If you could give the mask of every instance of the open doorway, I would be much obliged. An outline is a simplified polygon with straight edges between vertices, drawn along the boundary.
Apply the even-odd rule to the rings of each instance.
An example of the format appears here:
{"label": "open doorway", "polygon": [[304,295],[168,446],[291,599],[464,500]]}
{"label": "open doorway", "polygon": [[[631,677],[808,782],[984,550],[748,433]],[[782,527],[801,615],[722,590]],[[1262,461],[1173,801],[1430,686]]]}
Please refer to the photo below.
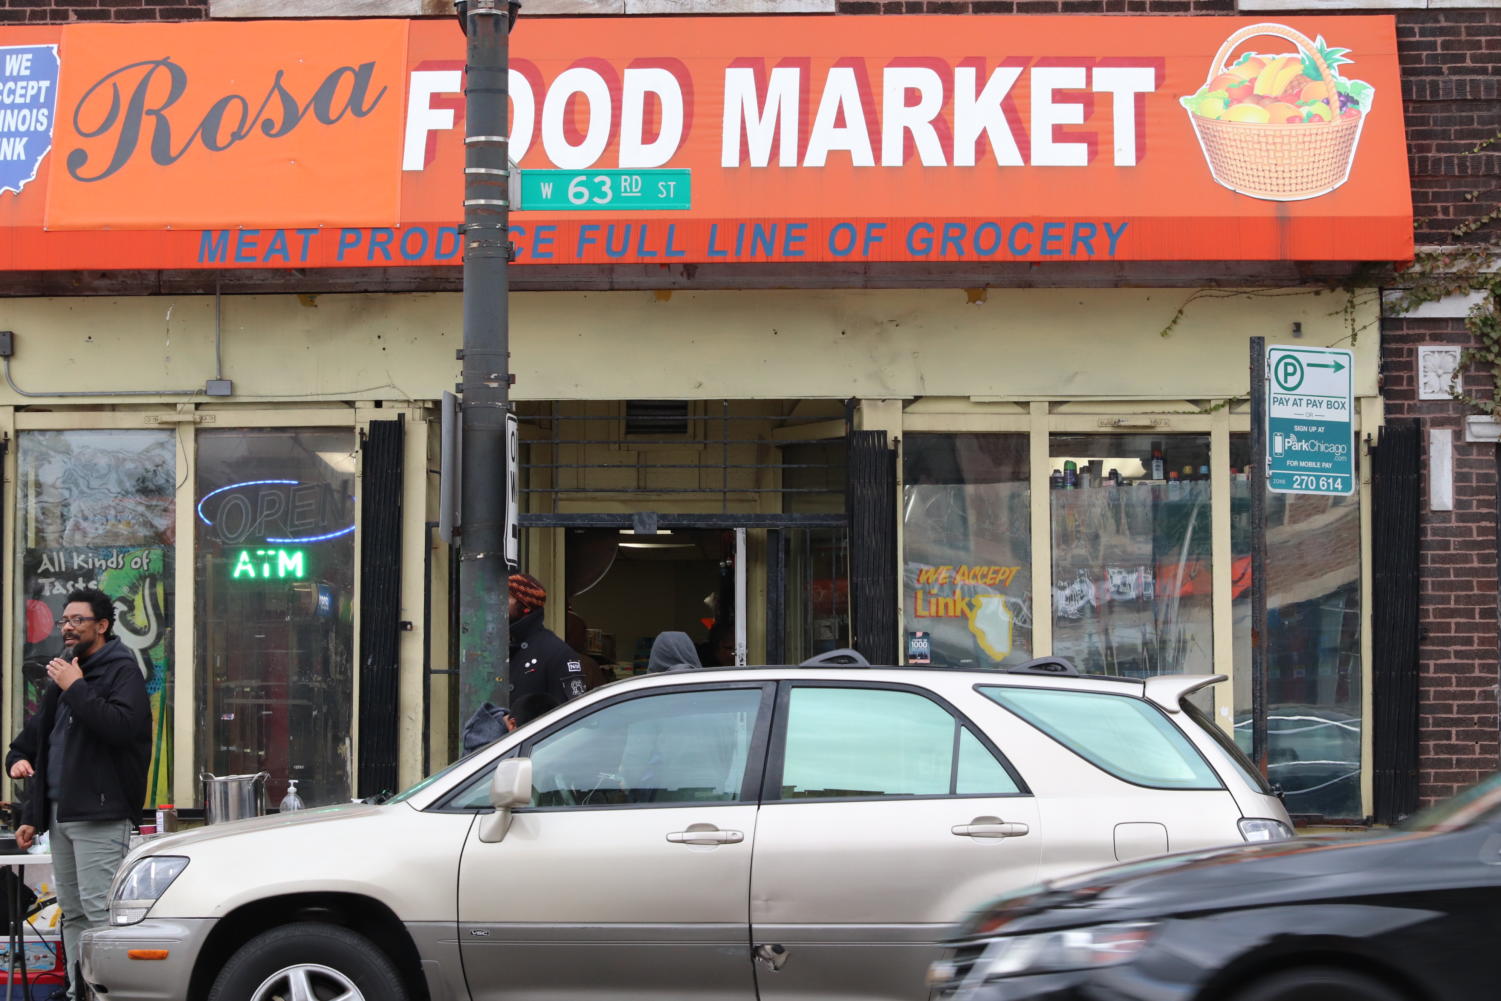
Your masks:
{"label": "open doorway", "polygon": [[[571,528],[567,533],[570,642],[583,644],[579,649],[599,663],[607,679],[645,672],[652,642],[661,631],[685,631],[698,647],[701,662],[719,664],[724,654],[723,643],[710,650],[711,637],[721,641],[733,614],[733,531],[677,528],[640,536],[615,528]],[[733,631],[729,631],[731,656],[733,662]]]}
{"label": "open doorway", "polygon": [[[676,525],[646,536],[616,527],[568,527],[567,532],[568,642],[599,664],[606,680],[646,671],[654,637],[668,629],[689,634],[704,666],[733,665],[736,641],[744,639],[746,663],[797,663],[815,654],[849,645],[848,534],[842,526],[805,526],[789,521],[764,528],[713,528]],[[737,609],[743,609],[744,627],[736,631]],[[735,572],[738,559],[746,562],[742,573]],[[737,586],[746,590],[737,601]]]}

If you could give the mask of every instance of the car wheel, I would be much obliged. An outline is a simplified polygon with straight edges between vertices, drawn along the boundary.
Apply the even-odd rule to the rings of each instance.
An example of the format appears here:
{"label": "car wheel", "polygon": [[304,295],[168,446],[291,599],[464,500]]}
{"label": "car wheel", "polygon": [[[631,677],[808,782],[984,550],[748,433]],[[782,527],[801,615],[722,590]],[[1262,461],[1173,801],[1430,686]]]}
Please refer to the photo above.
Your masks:
{"label": "car wheel", "polygon": [[1256,981],[1248,988],[1233,995],[1233,1001],[1407,1001],[1404,995],[1369,976],[1333,967],[1308,967],[1275,974]]}
{"label": "car wheel", "polygon": [[237,951],[218,974],[207,1001],[407,1001],[407,992],[391,960],[366,938],[343,927],[323,923],[305,922],[282,926],[256,936]]}

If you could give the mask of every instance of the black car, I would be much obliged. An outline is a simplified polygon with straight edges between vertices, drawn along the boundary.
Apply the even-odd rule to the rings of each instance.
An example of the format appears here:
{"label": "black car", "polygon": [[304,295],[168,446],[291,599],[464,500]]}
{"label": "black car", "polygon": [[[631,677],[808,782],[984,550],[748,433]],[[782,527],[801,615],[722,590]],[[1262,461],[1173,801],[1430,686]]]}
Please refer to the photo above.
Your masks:
{"label": "black car", "polygon": [[929,977],[936,999],[949,1001],[1480,1001],[1497,996],[1501,970],[1501,779],[1500,774],[1415,817],[1397,830],[1361,837],[1317,837],[1173,855],[1107,868],[1002,898],[967,921]]}

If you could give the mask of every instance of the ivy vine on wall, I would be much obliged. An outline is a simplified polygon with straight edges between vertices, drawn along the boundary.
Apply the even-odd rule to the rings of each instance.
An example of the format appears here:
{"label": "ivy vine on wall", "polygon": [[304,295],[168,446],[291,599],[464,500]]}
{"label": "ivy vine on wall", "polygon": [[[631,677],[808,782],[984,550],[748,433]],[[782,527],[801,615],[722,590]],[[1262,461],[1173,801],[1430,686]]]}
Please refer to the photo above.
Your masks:
{"label": "ivy vine on wall", "polygon": [[[1461,402],[1491,416],[1501,417],[1501,241],[1494,237],[1476,239],[1477,233],[1501,220],[1501,204],[1494,204],[1499,189],[1494,187],[1488,192],[1470,191],[1464,199],[1473,204],[1485,197],[1492,203],[1488,210],[1451,228],[1449,246],[1419,251],[1411,265],[1397,276],[1403,291],[1387,304],[1394,315],[1403,315],[1423,304],[1455,296],[1481,293],[1463,321],[1472,339],[1461,354],[1454,396]],[[1462,374],[1473,369],[1489,374],[1486,387],[1477,394],[1466,390]],[[1469,153],[1476,154],[1501,141],[1501,134],[1477,144]]]}
{"label": "ivy vine on wall", "polygon": [[[1482,293],[1465,317],[1464,324],[1472,339],[1460,355],[1459,372],[1463,373],[1475,368],[1489,375],[1485,388],[1474,393],[1465,387],[1462,379],[1456,382],[1455,398],[1485,414],[1501,417],[1501,243],[1488,242],[1464,244],[1419,252],[1411,266],[1398,275],[1398,280],[1406,287],[1387,305],[1395,315],[1402,315],[1425,303],[1438,301],[1452,296]],[[1499,207],[1483,218],[1493,220],[1501,216]],[[1457,238],[1464,227],[1456,227],[1454,232]]]}

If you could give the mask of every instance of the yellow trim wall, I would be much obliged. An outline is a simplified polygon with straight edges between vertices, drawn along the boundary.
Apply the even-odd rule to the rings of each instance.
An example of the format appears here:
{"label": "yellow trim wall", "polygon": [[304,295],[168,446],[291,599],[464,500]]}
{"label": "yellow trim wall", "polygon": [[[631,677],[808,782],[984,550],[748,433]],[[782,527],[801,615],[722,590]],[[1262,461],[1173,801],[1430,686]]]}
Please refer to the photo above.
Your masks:
{"label": "yellow trim wall", "polygon": [[[525,293],[511,297],[511,348],[516,400],[603,401],[642,399],[856,400],[859,426],[884,428],[896,439],[913,430],[1009,430],[1031,432],[1038,461],[1045,464],[1047,431],[1105,429],[1112,414],[1163,414],[1163,429],[1206,430],[1222,451],[1230,433],[1247,426],[1243,405],[1217,406],[1247,393],[1247,339],[1355,348],[1362,439],[1380,425],[1376,296],[1349,301],[1343,293],[1119,289],[973,290],[919,290]],[[179,545],[190,545],[193,426],[357,425],[403,412],[408,416],[404,617],[420,623],[422,555],[433,505],[437,444],[430,404],[459,380],[460,295],[398,294],[9,299],[3,325],[18,336],[8,376],[20,390],[134,394],[26,397],[0,384],[0,433],[39,427],[175,427],[179,436]],[[434,600],[432,635],[413,630],[402,638],[400,782],[414,781],[421,773],[421,671],[424,646],[440,667],[447,645],[442,601]],[[180,801],[194,785],[191,629],[177,631],[176,784]],[[528,531],[528,565],[541,576],[561,571],[561,533]],[[6,461],[4,563],[14,562],[14,448]],[[3,633],[5,691],[14,691],[14,615],[5,615]],[[220,374],[235,385],[232,398],[206,398],[202,383],[216,375],[216,328]],[[434,678],[431,717],[435,729],[448,723],[447,684]],[[177,559],[179,608],[192,609],[191,559]],[[1369,487],[1363,483],[1363,558],[1369,567]],[[1047,505],[1034,505],[1032,535],[1047,537]],[[1362,658],[1370,676],[1369,571]],[[1034,639],[1039,651],[1050,647],[1049,622],[1040,615]],[[1216,529],[1215,563],[1226,560],[1228,528]],[[15,609],[15,580],[3,580],[5,609]],[[1047,562],[1039,559],[1033,586],[1047,590]],[[1216,625],[1228,616],[1228,599],[1216,590]],[[1216,628],[1216,655],[1228,653],[1228,629]],[[429,741],[433,768],[444,764],[440,739]],[[442,548],[435,550],[434,580],[446,580]],[[673,511],[671,496],[649,501],[654,510]]]}

